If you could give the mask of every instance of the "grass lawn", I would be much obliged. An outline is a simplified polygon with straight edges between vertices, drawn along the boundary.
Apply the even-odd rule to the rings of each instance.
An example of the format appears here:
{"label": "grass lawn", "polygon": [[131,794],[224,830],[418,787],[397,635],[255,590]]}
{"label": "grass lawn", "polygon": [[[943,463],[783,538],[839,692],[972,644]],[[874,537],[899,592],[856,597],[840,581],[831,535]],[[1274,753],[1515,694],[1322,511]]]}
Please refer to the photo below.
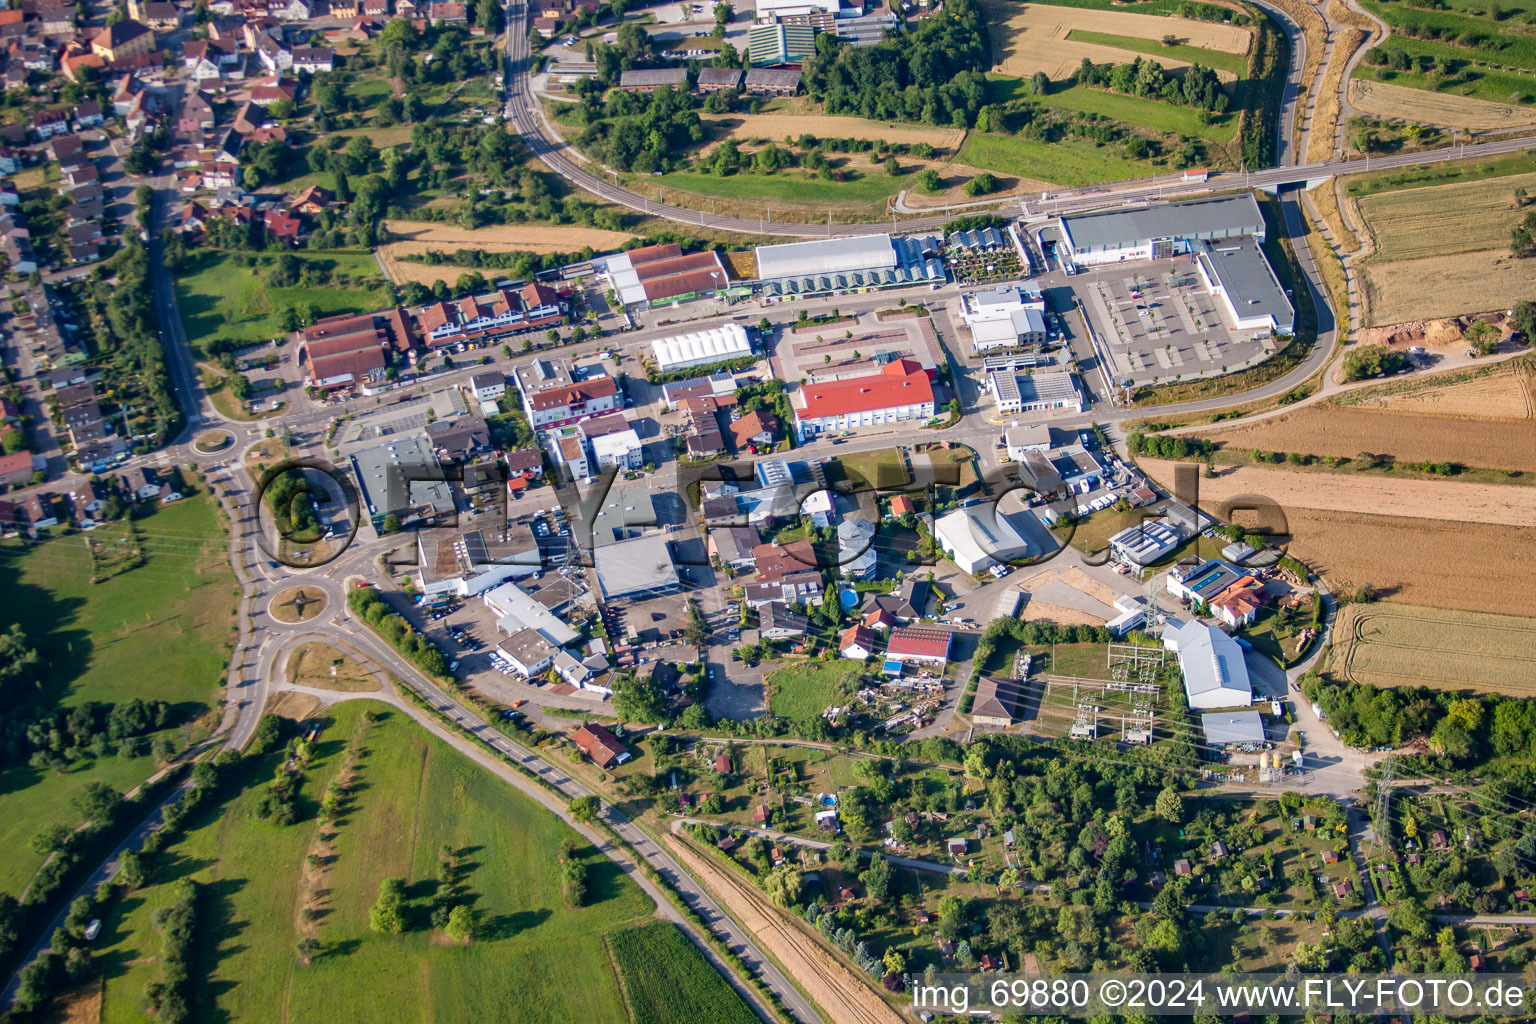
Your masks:
{"label": "grass lawn", "polygon": [[1202,123],[1200,112],[1193,108],[1082,86],[1063,87],[1054,86],[1047,94],[1037,97],[1038,102],[1049,108],[1078,111],[1100,115],[1127,124],[1158,132],[1201,138],[1218,143],[1228,142],[1237,135],[1237,113],[1211,114],[1208,123]]}
{"label": "grass lawn", "polygon": [[1155,170],[1152,164],[1132,161],[1116,155],[1114,150],[1084,140],[1066,139],[1052,143],[1020,137],[972,132],[968,134],[957,158],[960,163],[1013,175],[1045,181],[1062,186],[1072,186],[1107,181],[1144,177]]}
{"label": "grass lawn", "polygon": [[724,177],[693,172],[677,172],[642,181],[640,191],[646,181],[682,191],[737,200],[750,197],[781,203],[833,204],[838,205],[881,203],[901,190],[915,187],[915,174],[889,176],[876,169],[868,173],[861,169],[860,176],[844,182],[826,180],[794,170],[770,174],[738,173]]}
{"label": "grass lawn", "polygon": [[1032,668],[1032,674],[1040,673],[1090,679],[1107,679],[1111,677],[1107,662],[1107,644],[1089,643],[1073,644],[1062,643],[1028,649],[1041,664],[1040,669]]}
{"label": "grass lawn", "polygon": [[[84,538],[113,536],[109,528],[52,540],[28,549],[8,544],[0,548],[0,585],[6,595],[0,630],[17,621],[40,652],[47,672],[36,699],[43,706],[73,706],[92,701],[116,702],[135,696],[174,703],[177,723],[189,722],[203,712],[219,691],[229,643],[235,581],[228,566],[223,530],[211,500],[201,494],[161,509],[136,524],[146,563],[97,584],[91,583],[91,557]],[[65,774],[40,774],[22,764],[0,771],[0,842],[8,852],[0,861],[0,890],[18,893],[42,860],[27,848],[27,840],[45,825],[78,823],[69,802],[91,782],[101,780],[124,792],[152,773],[150,759],[109,757],[76,766]]]}
{"label": "grass lawn", "polygon": [[1434,165],[1421,165],[1385,174],[1368,176],[1359,174],[1345,179],[1345,189],[1350,196],[1362,197],[1384,192],[1523,174],[1536,170],[1536,160],[1524,153],[1514,156],[1478,161],[1465,161]]}
{"label": "grass lawn", "polygon": [[1111,507],[1096,512],[1077,522],[1074,527],[1059,526],[1053,531],[1059,539],[1066,539],[1070,530],[1070,545],[1085,553],[1096,553],[1107,547],[1109,538],[1124,529],[1133,526],[1146,519],[1157,521],[1156,517],[1134,510],[1119,512]]}
{"label": "grass lawn", "polygon": [[770,711],[773,715],[795,721],[811,720],[820,717],[825,708],[838,702],[847,692],[864,667],[845,658],[830,662],[809,662],[785,666],[767,674],[765,681],[769,688]]}
{"label": "grass lawn", "polygon": [[911,482],[900,454],[896,449],[882,449],[836,457],[837,469],[828,473],[830,479],[841,479],[861,489],[875,488],[885,490],[900,487]]}
{"label": "grass lawn", "polygon": [[1247,69],[1247,56],[1186,44],[1164,46],[1158,41],[1142,37],[1126,36],[1075,28],[1068,31],[1067,40],[1111,46],[1155,58],[1161,56],[1243,76]]}
{"label": "grass lawn", "polygon": [[[647,920],[654,906],[614,863],[583,846],[590,871],[587,906],[573,910],[563,903],[557,860],[562,839],[581,840],[553,816],[381,704],[357,701],[333,708],[303,790],[305,805],[300,823],[280,829],[250,814],[276,762],[266,757],[245,768],[247,789],[203,813],[187,836],[155,861],[154,885],[131,896],[108,917],[98,952],[107,980],[102,1024],[140,1024],[143,986],[158,975],[152,960],[160,945],[150,915],[168,900],[169,883],[187,874],[203,883],[201,962],[194,965],[193,1020],[344,1024],[384,1020],[451,1022],[625,1020],[622,996],[604,946],[604,933]],[[457,853],[461,887],[479,914],[483,935],[465,948],[433,934],[421,918],[434,883],[440,849],[446,845]],[[313,804],[356,740],[360,750],[354,786],[323,876],[304,882],[305,857],[316,834]],[[398,937],[369,931],[368,910],[383,878],[405,878],[414,926]],[[302,901],[323,893],[313,927],[323,950],[310,966],[301,966],[294,955]],[[370,726],[364,713],[371,709],[384,717]]]}
{"label": "grass lawn", "polygon": [[[347,275],[347,280],[311,286],[271,287],[265,280],[266,269],[240,265],[235,254],[205,250],[194,255],[176,278],[178,303],[186,335],[195,347],[220,337],[249,342],[263,341],[283,334],[279,317],[286,306],[311,307],[317,317],[371,311],[389,303],[388,286],[370,252],[335,251],[311,254],[301,250],[294,253],[302,262],[319,264],[335,275]],[[271,258],[263,254],[256,257],[262,263]]]}
{"label": "grass lawn", "polygon": [[683,1021],[707,1021],[713,1024],[756,1024],[758,1016],[674,923],[658,922],[637,928],[610,933],[608,943],[623,982],[632,1024],[671,1024]]}
{"label": "grass lawn", "polygon": [[1496,103],[1529,102],[1515,97],[1536,95],[1536,73],[1513,70],[1496,70],[1479,62],[1486,59],[1475,51],[1423,40],[1403,39],[1394,35],[1385,48],[1389,50],[1403,50],[1413,57],[1446,58],[1465,65],[1463,70],[1467,77],[1464,81],[1451,81],[1433,73],[1395,70],[1362,64],[1356,70],[1354,77],[1433,92],[1440,92],[1482,99]]}

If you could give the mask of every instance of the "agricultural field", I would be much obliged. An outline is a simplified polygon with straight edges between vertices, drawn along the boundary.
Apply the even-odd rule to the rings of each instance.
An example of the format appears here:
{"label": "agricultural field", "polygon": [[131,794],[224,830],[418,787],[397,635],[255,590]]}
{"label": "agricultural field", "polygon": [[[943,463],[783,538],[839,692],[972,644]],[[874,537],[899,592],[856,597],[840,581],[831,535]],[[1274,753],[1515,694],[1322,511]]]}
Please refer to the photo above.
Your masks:
{"label": "agricultural field", "polygon": [[715,198],[714,208],[722,213],[733,212],[746,216],[762,214],[773,220],[780,212],[803,215],[806,207],[847,212],[867,211],[872,204],[881,208],[900,191],[916,188],[916,163],[908,159],[898,161],[911,170],[892,176],[857,155],[829,154],[829,163],[835,168],[850,167],[858,175],[840,183],[796,168],[770,174],[742,171],[724,177],[695,171],[679,171],[637,180],[633,183],[640,192],[659,187],[668,201],[685,194]]}
{"label": "agricultural field", "polygon": [[[1495,249],[1508,256],[1510,230],[1522,217],[1513,194],[1516,189],[1536,190],[1536,172],[1476,181],[1409,189],[1361,198],[1357,204],[1377,249],[1368,263],[1406,261],[1426,257]],[[1456,212],[1455,231],[1446,231],[1446,211],[1452,209]]]}
{"label": "agricultural field", "polygon": [[1287,524],[1293,538],[1287,551],[1309,565],[1333,591],[1351,592],[1363,584],[1371,584],[1383,601],[1435,606],[1450,609],[1536,616],[1536,591],[1528,585],[1536,566],[1536,529],[1504,527],[1480,523],[1451,523],[1433,519],[1322,510],[1302,506],[1286,508]]}
{"label": "agricultural field", "polygon": [[[1088,40],[1114,36],[1157,41],[1170,34],[1180,40],[1178,45],[1240,56],[1247,54],[1253,34],[1247,28],[1181,18],[1045,4],[999,5],[996,1],[983,4],[992,36],[992,53],[996,72],[1025,79],[1041,70],[1055,82],[1069,77],[1085,57],[1096,63],[1125,63],[1134,56],[1117,44]],[[1169,69],[1184,67],[1193,62],[1174,57],[1170,46],[1157,56],[1160,64]],[[1239,76],[1229,69],[1212,67],[1224,81],[1233,81]],[[1077,31],[1094,33],[1098,36],[1070,38]]]}
{"label": "agricultural field", "polygon": [[769,672],[764,680],[768,690],[770,711],[773,715],[795,721],[813,720],[820,717],[827,707],[839,703],[842,697],[848,695],[854,682],[863,670],[863,666],[845,659],[830,662],[810,661],[787,665]]}
{"label": "agricultural field", "polygon": [[[1536,505],[1525,488],[1447,480],[1403,479],[1382,475],[1329,474],[1326,486],[1320,485],[1318,474],[1305,471],[1244,465],[1223,470],[1215,479],[1200,479],[1200,500],[1209,507],[1242,495],[1264,495],[1286,509],[1305,507],[1340,512],[1416,518],[1439,522],[1499,524],[1518,527],[1536,527]],[[1172,486],[1172,462],[1142,459],[1138,462],[1148,474],[1166,486]]]}
{"label": "agricultural field", "polygon": [[1449,690],[1474,690],[1526,697],[1536,694],[1536,622],[1526,619],[1397,604],[1349,604],[1340,611],[1324,669],[1335,679],[1380,687],[1417,686]]}
{"label": "agricultural field", "polygon": [[1351,107],[1360,112],[1390,119],[1477,131],[1512,129],[1536,124],[1536,106],[1526,106],[1396,84],[1400,81],[1408,80],[1408,76],[1400,76],[1389,82],[1367,80],[1356,77],[1350,81],[1348,92]]}
{"label": "agricultural field", "polygon": [[[72,707],[94,701],[118,702],[133,697],[172,703],[175,728],[168,732],[179,748],[199,733],[195,724],[217,697],[229,647],[231,614],[236,602],[235,580],[228,566],[225,536],[212,500],[200,493],[138,521],[135,532],[145,560],[99,583],[91,583],[93,564],[86,538],[114,535],[111,528],[51,540],[32,547],[0,545],[0,584],[6,594],[0,630],[17,622],[38,650],[47,669],[35,697],[21,699],[13,708],[23,714],[30,705]],[[122,793],[143,781],[154,771],[150,757],[107,756],[78,762],[65,772],[41,771],[20,763],[0,769],[0,841],[8,853],[0,862],[0,890],[18,894],[43,860],[27,843],[45,825],[78,823],[70,802],[94,781],[106,782]]]}
{"label": "agricultural field", "polygon": [[1215,430],[1203,435],[1227,448],[1305,454],[1354,460],[1361,451],[1390,456],[1398,462],[1447,461],[1470,467],[1523,472],[1536,471],[1536,449],[1520,431],[1520,423],[1528,429],[1536,402],[1536,384],[1529,362],[1521,361],[1453,375],[1448,383],[1437,387],[1433,378],[1369,388],[1236,427]]}
{"label": "agricultural field", "polygon": [[[272,286],[266,278],[274,257],[261,254],[240,254],[202,249],[189,255],[185,267],[175,274],[178,306],[189,341],[196,347],[220,338],[255,343],[283,335],[281,315],[290,307],[318,317],[375,310],[393,302],[393,294],[370,252],[337,251],[325,252],[293,252],[310,280],[287,287]],[[256,267],[242,262],[248,258]]]}
{"label": "agricultural field", "polygon": [[[143,987],[158,976],[159,937],[151,921],[177,879],[189,876],[202,883],[199,971],[193,972],[191,1020],[345,1024],[378,1020],[381,1006],[399,1019],[449,1022],[626,1020],[623,997],[605,947],[606,933],[647,922],[654,906],[618,866],[592,849],[551,814],[415,726],[399,712],[373,702],[353,701],[331,708],[302,788],[300,822],[283,827],[256,818],[252,812],[276,761],[259,757],[239,769],[245,787],[195,815],[185,836],[155,861],[151,884],[120,902],[106,919],[96,956],[107,977],[102,1024],[137,1024],[144,1020]],[[443,863],[479,917],[481,934],[466,946],[452,941],[425,922],[428,901]],[[392,876],[406,880],[407,929],[398,937],[370,930],[368,915],[381,881]],[[563,898],[558,861],[562,843],[572,841],[590,873],[585,907],[571,908]],[[346,808],[330,841],[323,839],[313,809],[328,782],[343,774],[350,782]],[[300,937],[316,939],[320,950],[306,967],[294,954]]]}
{"label": "agricultural field", "polygon": [[609,933],[608,944],[618,970],[630,1013],[630,1024],[669,1024],[686,1021],[707,1021],[713,1024],[757,1024],[758,1016],[674,923],[658,921],[647,926]]}
{"label": "agricultural field", "polygon": [[[1510,231],[1521,216],[1515,205],[1514,189],[1536,185],[1531,159],[1523,155],[1493,160],[1455,163],[1438,167],[1418,166],[1383,175],[1356,175],[1345,180],[1342,216],[1353,233],[1371,237],[1379,248],[1358,264],[1365,324],[1373,326],[1507,308],[1512,297],[1530,293],[1536,285],[1536,267],[1528,260],[1516,260],[1509,252]],[[1447,209],[1458,209],[1457,231],[1447,233],[1435,221]]]}
{"label": "agricultural field", "polygon": [[471,268],[446,264],[435,266],[402,260],[402,256],[423,254],[434,250],[446,253],[478,248],[487,252],[530,252],[539,254],[576,252],[587,247],[600,252],[616,249],[633,237],[630,233],[576,225],[499,225],[466,230],[455,224],[426,221],[385,221],[384,225],[391,239],[378,248],[380,259],[391,279],[400,284],[414,281],[430,285],[439,280],[454,282]]}

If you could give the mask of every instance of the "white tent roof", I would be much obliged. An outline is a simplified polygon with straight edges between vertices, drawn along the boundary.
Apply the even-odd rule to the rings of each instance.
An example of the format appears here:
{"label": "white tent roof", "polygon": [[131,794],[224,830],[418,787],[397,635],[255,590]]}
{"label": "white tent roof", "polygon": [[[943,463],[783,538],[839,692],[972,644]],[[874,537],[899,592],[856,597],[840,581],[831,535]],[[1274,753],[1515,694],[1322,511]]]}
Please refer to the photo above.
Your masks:
{"label": "white tent roof", "polygon": [[711,329],[653,341],[653,348],[658,369],[664,371],[677,368],[721,362],[751,355],[750,341],[743,327],[735,323],[728,323]]}

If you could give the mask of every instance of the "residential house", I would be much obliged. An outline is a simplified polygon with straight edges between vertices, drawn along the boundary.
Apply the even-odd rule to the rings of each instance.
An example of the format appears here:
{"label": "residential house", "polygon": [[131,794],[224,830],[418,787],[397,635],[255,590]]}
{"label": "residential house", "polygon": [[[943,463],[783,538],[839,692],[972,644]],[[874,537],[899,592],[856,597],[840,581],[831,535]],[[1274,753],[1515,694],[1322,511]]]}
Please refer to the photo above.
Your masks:
{"label": "residential house", "polygon": [[712,560],[717,560],[722,567],[728,566],[735,571],[750,571],[755,565],[753,551],[758,541],[757,531],[749,527],[729,526],[708,528],[706,542],[707,552]]}
{"label": "residential house", "polygon": [[729,426],[738,452],[750,446],[772,444],[780,427],[777,418],[770,413],[755,411],[734,420]]}
{"label": "residential house", "polygon": [[877,643],[875,634],[860,623],[846,628],[839,637],[839,652],[843,658],[861,661],[865,660],[873,654]]}
{"label": "residential house", "polygon": [[300,192],[292,201],[289,206],[290,211],[297,214],[314,217],[318,215],[331,207],[335,200],[334,194],[319,185],[312,185]]}
{"label": "residential house", "polygon": [[490,450],[490,432],[485,420],[477,416],[462,416],[454,419],[429,423],[426,428],[428,437],[439,456],[455,462],[462,461],[469,457]]}
{"label": "residential house", "polygon": [[542,452],[536,447],[508,451],[504,456],[509,475],[527,480],[535,479],[543,476],[544,470]]}
{"label": "residential house", "polygon": [[306,233],[302,219],[279,208],[274,207],[265,211],[263,219],[264,227],[268,238],[277,240],[289,248],[296,248]]}
{"label": "residential house", "polygon": [[631,755],[622,742],[603,726],[587,722],[572,734],[573,741],[598,767],[606,770],[621,765],[631,759]]}
{"label": "residential house", "polygon": [[73,111],[73,120],[77,130],[100,125],[105,121],[99,104],[94,99],[86,99],[77,103]]}
{"label": "residential house", "polygon": [[22,485],[32,478],[34,471],[33,455],[28,452],[22,451],[7,455],[0,455],[0,485],[11,487]]}
{"label": "residential house", "polygon": [[634,69],[621,71],[620,80],[618,87],[620,91],[648,94],[665,87],[685,92],[689,91],[687,70],[682,68],[669,68],[665,69]]}
{"label": "residential house", "polygon": [[808,628],[808,620],[806,616],[796,615],[790,612],[785,604],[775,601],[764,605],[759,611],[759,636],[765,640],[783,640],[804,636]]}
{"label": "residential house", "polygon": [[296,47],[292,50],[291,66],[294,71],[314,73],[329,72],[334,69],[334,51],[328,47]]}
{"label": "residential house", "polygon": [[64,108],[55,108],[38,111],[32,114],[31,119],[32,131],[39,140],[45,141],[68,131],[69,127],[67,113]]}
{"label": "residential house", "polygon": [[92,38],[90,51],[107,61],[114,62],[127,58],[152,53],[156,47],[155,33],[147,26],[131,19],[126,19],[103,29]]}

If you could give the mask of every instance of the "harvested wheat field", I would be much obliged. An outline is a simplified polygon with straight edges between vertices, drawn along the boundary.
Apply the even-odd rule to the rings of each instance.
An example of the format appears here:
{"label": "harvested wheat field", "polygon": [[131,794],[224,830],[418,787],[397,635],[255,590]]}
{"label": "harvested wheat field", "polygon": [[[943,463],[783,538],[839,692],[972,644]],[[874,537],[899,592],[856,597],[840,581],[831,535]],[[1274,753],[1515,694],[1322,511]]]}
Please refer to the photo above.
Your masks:
{"label": "harvested wheat field", "polygon": [[1348,92],[1351,106],[1358,111],[1410,122],[1476,130],[1505,129],[1536,124],[1536,108],[1526,107],[1366,80],[1351,79]]}
{"label": "harvested wheat field", "polygon": [[[1362,451],[1389,456],[1398,462],[1447,461],[1474,468],[1536,472],[1536,443],[1531,440],[1528,421],[1522,433],[1514,427],[1514,420],[1491,418],[1459,418],[1428,413],[1410,413],[1370,407],[1339,407],[1321,403],[1237,427],[1209,432],[1203,435],[1229,448],[1245,451],[1254,449],[1353,459]],[[1322,479],[1312,472],[1313,488],[1333,488],[1333,476]],[[1202,494],[1207,483],[1219,482],[1202,480]],[[1536,502],[1528,491],[1526,500]]]}
{"label": "harvested wheat field", "polygon": [[[1070,77],[1085,57],[1096,63],[1126,63],[1136,55],[1117,47],[1066,39],[1072,29],[1157,40],[1171,33],[1187,45],[1245,55],[1251,43],[1251,32],[1245,28],[1179,18],[1040,4],[1003,4],[992,0],[983,3],[991,33],[994,70],[1025,79],[1040,70],[1056,82]],[[1158,55],[1155,60],[1167,69],[1186,67],[1188,62]],[[1216,73],[1223,82],[1235,82],[1236,76],[1225,70]]]}
{"label": "harvested wheat field", "polygon": [[1372,259],[1361,264],[1359,281],[1366,325],[1393,324],[1408,320],[1429,319],[1507,308],[1512,297],[1529,294],[1536,289],[1536,261],[1514,259],[1507,247],[1408,260],[1382,262]]}
{"label": "harvested wheat field", "polygon": [[888,1005],[857,976],[804,932],[797,921],[770,903],[762,893],[702,856],[689,844],[669,834],[665,838],[669,849],[754,936],[761,946],[782,965],[815,1004],[838,1024],[902,1024],[903,1017]]}
{"label": "harvested wheat field", "polygon": [[295,721],[302,721],[310,717],[320,708],[322,703],[318,697],[293,691],[282,691],[269,696],[263,709],[263,714],[272,714]]}
{"label": "harvested wheat field", "polygon": [[1472,690],[1524,697],[1536,696],[1536,622],[1527,619],[1397,604],[1345,605],[1338,617],[1324,671],[1334,678],[1376,686],[1418,686],[1447,690]]}
{"label": "harvested wheat field", "polygon": [[386,221],[385,226],[396,239],[381,246],[378,251],[385,270],[396,284],[416,281],[430,285],[438,280],[455,281],[471,268],[447,265],[431,266],[399,259],[405,255],[421,255],[431,250],[454,252],[464,249],[480,249],[489,252],[507,252],[524,251],[538,254],[576,252],[586,247],[599,251],[613,250],[635,236],[629,233],[574,225],[499,225],[470,230],[446,223],[407,221]]}
{"label": "harvested wheat field", "polygon": [[[1371,474],[1310,472],[1252,466],[1224,467],[1215,479],[1200,479],[1200,499],[1207,507],[1236,497],[1250,495],[1266,496],[1288,513],[1294,507],[1424,519],[1444,523],[1481,523],[1536,528],[1536,504],[1529,489],[1520,486],[1455,482],[1448,480],[1403,479]],[[1174,461],[1137,460],[1147,473],[1169,488],[1172,484]]]}
{"label": "harvested wheat field", "polygon": [[1285,511],[1292,538],[1289,553],[1303,560],[1336,592],[1350,592],[1369,582],[1385,601],[1536,617],[1536,590],[1529,583],[1536,575],[1536,529],[1328,511],[1288,507]]}
{"label": "harvested wheat field", "polygon": [[761,138],[779,143],[787,136],[795,138],[807,133],[819,139],[832,138],[849,138],[909,145],[925,143],[952,153],[958,149],[966,133],[960,129],[931,128],[908,124],[890,123],[861,118],[824,115],[777,113],[701,115],[701,120],[728,130],[728,137],[739,139]]}
{"label": "harvested wheat field", "polygon": [[[1462,252],[1507,247],[1512,226],[1521,218],[1513,196],[1516,188],[1536,189],[1536,172],[1519,175],[1386,192],[1360,199],[1358,204],[1376,248],[1372,260],[1397,261]],[[1454,230],[1447,230],[1446,212],[1454,210]]]}
{"label": "harvested wheat field", "polygon": [[1489,366],[1432,377],[1401,381],[1347,393],[1331,399],[1333,405],[1388,410],[1394,413],[1476,420],[1528,421],[1536,417],[1536,364],[1528,357]]}

